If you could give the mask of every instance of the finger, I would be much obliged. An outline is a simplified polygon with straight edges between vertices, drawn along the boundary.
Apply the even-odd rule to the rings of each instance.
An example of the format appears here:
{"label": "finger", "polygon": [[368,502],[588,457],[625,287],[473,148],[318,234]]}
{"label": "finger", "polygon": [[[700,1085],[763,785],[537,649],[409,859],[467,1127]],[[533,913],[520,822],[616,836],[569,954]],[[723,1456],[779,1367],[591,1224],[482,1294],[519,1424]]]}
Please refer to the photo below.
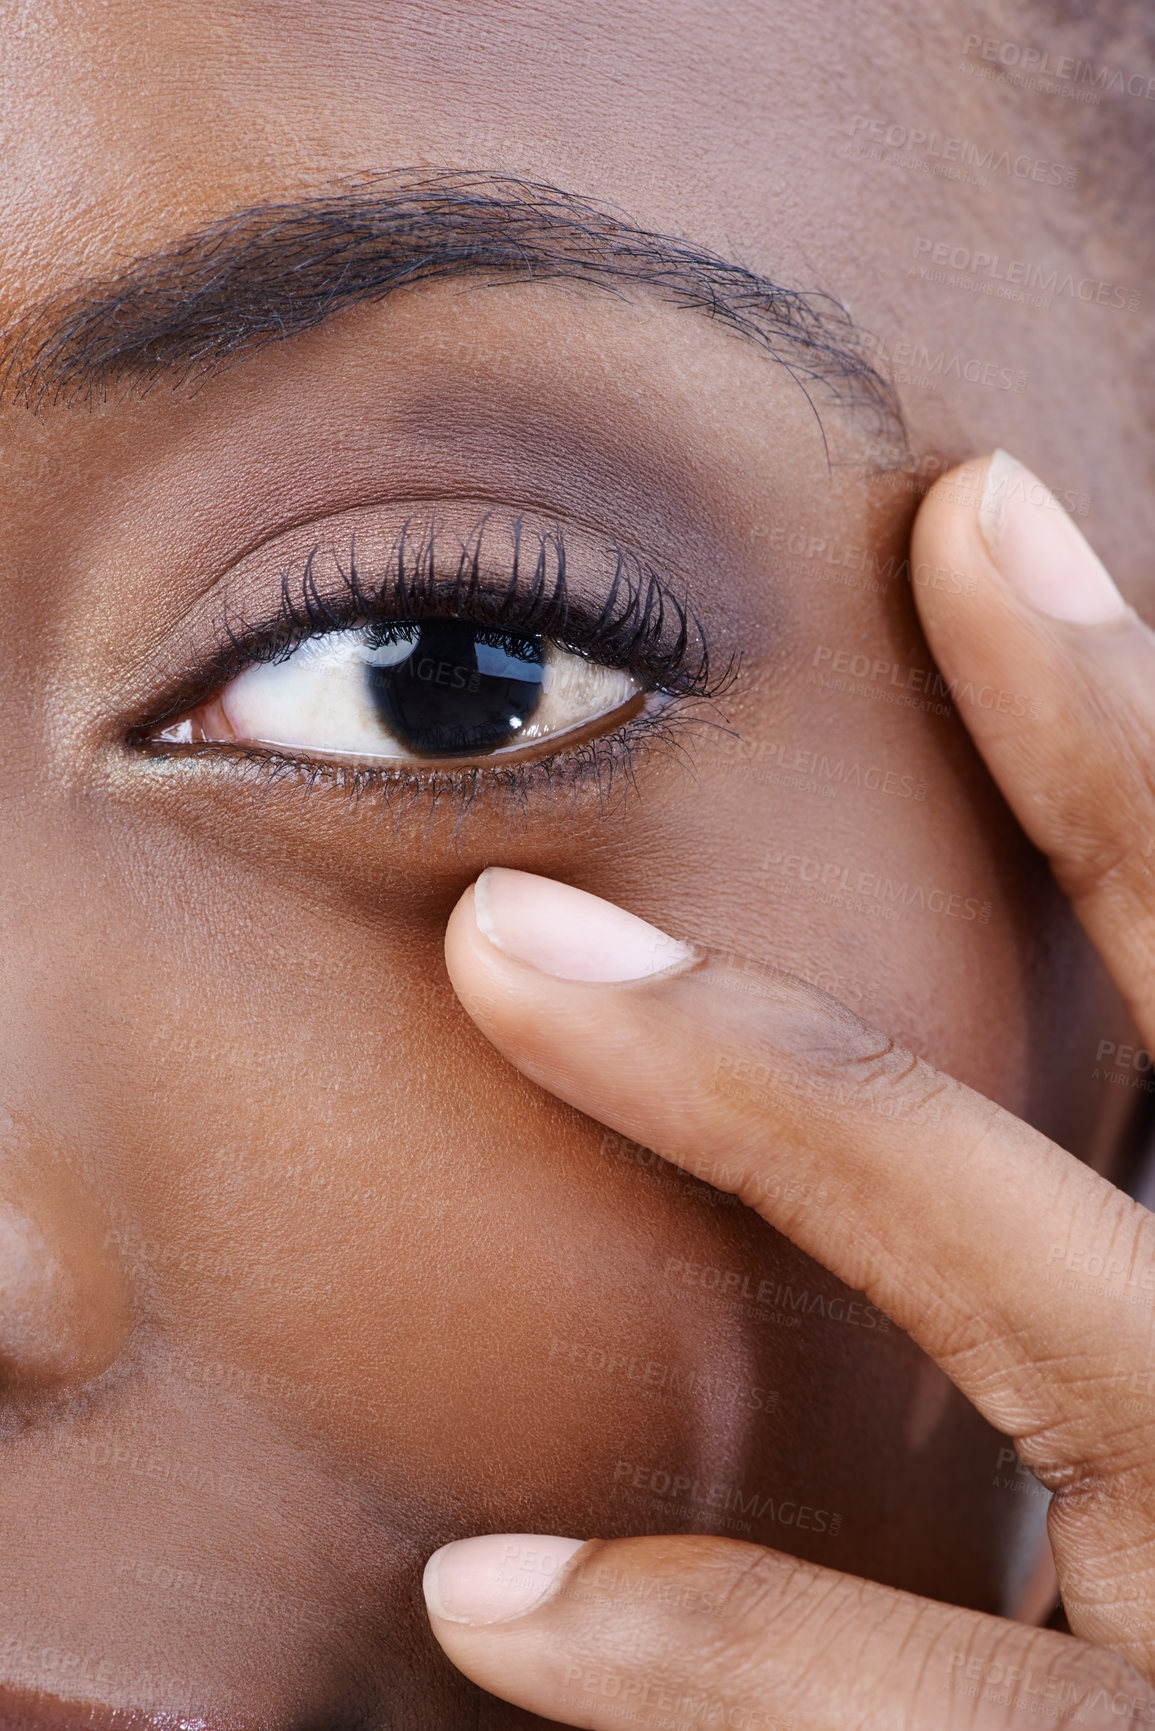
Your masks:
{"label": "finger", "polygon": [[1128,1001],[1149,1045],[1155,1043],[1155,634],[1131,611],[1071,518],[1041,481],[1002,451],[988,461],[964,465],[935,484],[920,507],[912,538],[912,567],[920,616],[944,682],[1002,791],[1028,835],[1043,852]]}
{"label": "finger", "polygon": [[526,1535],[492,1535],[447,1545],[426,1566],[426,1596],[433,1631],[453,1663],[484,1689],[548,1719],[601,1731],[620,1731],[621,1726],[738,1728],[742,1731],[962,1731],[1007,1731],[1032,1715],[1077,1722],[1096,1731],[1147,1722],[1155,1694],[1125,1660],[1072,1638],[929,1601],[739,1542],[703,1537],[663,1537],[587,1543]]}
{"label": "finger", "polygon": [[[608,903],[549,880],[499,869],[488,871],[456,906],[445,937],[449,971],[463,1004],[490,1040],[525,1074],[591,1116],[740,1198],[904,1327],[996,1427],[1019,1440],[1019,1454],[1044,1482],[1071,1499],[1093,1560],[1126,1546],[1120,1584],[1155,1576],[1149,1401],[1135,1402],[1135,1389],[1149,1386],[1155,1265],[1152,1216],[1036,1131],[883,1037],[826,995],[784,974],[740,972],[732,962],[692,952]],[[1089,1602],[1078,1632],[1118,1642],[1129,1638],[1112,1609]]]}
{"label": "finger", "polygon": [[[744,1200],[847,1283],[865,1292],[940,1362],[987,1417],[1004,1430],[1079,1422],[1078,1393],[1101,1378],[1104,1363],[1131,1350],[1134,1364],[1147,1364],[1149,1318],[1138,1305],[1106,1305],[1091,1281],[1050,1283],[1048,1269],[1067,1266],[1066,1246],[1078,1242],[1103,1271],[1155,1299],[1155,1230],[1147,1212],[1035,1130],[890,1041],[827,995],[783,973],[741,971],[724,957],[700,956],[603,900],[543,878],[498,868],[488,870],[454,910],[445,939],[450,976],[463,1004],[490,1040],[525,1073],[578,1108]],[[1094,1448],[1097,1417],[1080,1430],[1080,1455]]]}

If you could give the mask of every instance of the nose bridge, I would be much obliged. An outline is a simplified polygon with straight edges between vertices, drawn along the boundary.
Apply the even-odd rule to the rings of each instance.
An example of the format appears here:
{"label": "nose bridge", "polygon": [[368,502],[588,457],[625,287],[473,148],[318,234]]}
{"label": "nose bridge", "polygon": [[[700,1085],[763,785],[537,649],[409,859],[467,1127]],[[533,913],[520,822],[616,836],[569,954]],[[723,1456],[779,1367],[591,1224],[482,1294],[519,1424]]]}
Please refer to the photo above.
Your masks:
{"label": "nose bridge", "polygon": [[92,1196],[80,1169],[54,1141],[51,1126],[0,1106],[0,1401],[33,1394],[76,1390],[106,1371],[124,1350],[132,1328],[131,1295],[100,1206]]}

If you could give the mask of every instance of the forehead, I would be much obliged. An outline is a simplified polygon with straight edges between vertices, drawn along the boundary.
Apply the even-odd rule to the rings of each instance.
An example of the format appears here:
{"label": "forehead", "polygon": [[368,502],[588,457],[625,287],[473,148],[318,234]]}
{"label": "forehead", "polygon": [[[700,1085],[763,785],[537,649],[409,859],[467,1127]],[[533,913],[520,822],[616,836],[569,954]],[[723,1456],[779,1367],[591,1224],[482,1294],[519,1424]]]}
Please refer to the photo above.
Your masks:
{"label": "forehead", "polygon": [[[0,215],[9,238],[6,295],[34,299],[79,275],[95,275],[234,208],[326,187],[342,175],[410,165],[507,170],[613,201],[646,225],[693,238],[759,268],[818,281],[852,257],[869,258],[877,245],[869,186],[847,198],[845,144],[857,115],[895,117],[910,127],[935,117],[935,64],[956,72],[963,27],[935,7],[860,8],[848,2],[807,7],[767,0],[751,5],[550,0],[547,4],[366,3],[362,0],[291,0],[233,5],[114,0],[100,6],[47,0],[4,33]],[[991,103],[990,85],[952,78],[954,112]]]}

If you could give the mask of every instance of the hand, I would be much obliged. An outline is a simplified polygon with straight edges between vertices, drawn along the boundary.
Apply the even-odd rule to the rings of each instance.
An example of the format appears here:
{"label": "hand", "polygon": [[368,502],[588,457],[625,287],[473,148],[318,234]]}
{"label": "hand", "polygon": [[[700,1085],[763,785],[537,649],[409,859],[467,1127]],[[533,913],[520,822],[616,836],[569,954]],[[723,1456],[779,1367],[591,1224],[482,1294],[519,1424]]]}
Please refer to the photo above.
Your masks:
{"label": "hand", "polygon": [[[1155,1400],[1134,1398],[1155,1388],[1155,1217],[1041,1134],[908,1052],[821,992],[767,968],[757,984],[728,961],[687,947],[596,897],[525,874],[493,869],[456,906],[445,941],[454,988],[483,1032],[525,1075],[598,1120],[708,1180],[728,1166],[741,1199],[895,1320],[943,1369],[1053,1493],[1048,1530],[1071,1636],[928,1601],[751,1545],[696,1535],[606,1541],[492,1535],[447,1546],[430,1560],[425,1586],[433,1629],[452,1662],[486,1689],[554,1722],[615,1731],[622,1725],[934,1731],[1072,1721],[1095,1728],[1155,1724]],[[1155,1046],[1155,637],[1128,608],[1071,521],[1028,472],[1001,455],[946,476],[927,496],[915,525],[911,568],[965,575],[964,583],[915,583],[926,634],[965,721],[1024,829],[1044,853],[1129,1003],[1145,1044]],[[1032,693],[1027,715],[962,698],[969,689]],[[1105,1279],[1048,1282],[1056,1246]]]}

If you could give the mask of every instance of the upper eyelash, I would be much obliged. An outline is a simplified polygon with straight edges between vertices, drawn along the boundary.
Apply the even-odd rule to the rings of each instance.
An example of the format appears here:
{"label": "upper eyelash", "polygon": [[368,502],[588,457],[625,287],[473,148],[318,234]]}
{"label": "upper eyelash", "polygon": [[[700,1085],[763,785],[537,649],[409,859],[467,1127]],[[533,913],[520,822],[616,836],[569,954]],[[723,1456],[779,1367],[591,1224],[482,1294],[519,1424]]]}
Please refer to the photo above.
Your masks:
{"label": "upper eyelash", "polygon": [[220,689],[250,665],[284,659],[310,637],[382,621],[452,616],[545,638],[596,661],[633,670],[656,692],[714,698],[733,676],[732,665],[719,679],[713,671],[704,631],[696,614],[637,556],[616,548],[605,600],[596,611],[573,591],[567,577],[565,542],[560,529],[528,531],[520,518],[505,533],[505,586],[498,587],[486,562],[487,514],[464,542],[455,536],[457,551],[446,566],[440,562],[435,524],[421,538],[412,533],[412,518],[405,521],[384,567],[368,572],[359,565],[354,533],[344,565],[335,558],[338,582],[321,587],[316,577],[317,545],[300,566],[282,571],[277,613],[263,618],[221,619],[222,648],[208,664],[179,682],[160,714],[153,712],[146,729],[133,729],[137,741]]}
{"label": "upper eyelash", "polygon": [[[221,619],[222,647],[207,666],[185,676],[160,713],[130,731],[131,743],[152,748],[156,731],[221,689],[250,665],[284,659],[310,637],[366,625],[435,616],[461,617],[526,635],[547,637],[560,647],[641,675],[651,690],[682,700],[714,700],[737,674],[736,657],[717,676],[699,617],[637,556],[615,547],[605,601],[596,611],[568,584],[564,538],[560,528],[527,532],[523,518],[505,526],[507,575],[500,589],[491,579],[484,546],[489,512],[458,547],[447,569],[439,567],[436,523],[419,539],[407,518],[384,566],[370,575],[358,563],[355,533],[344,566],[335,558],[338,582],[319,585],[315,569],[320,543],[300,566],[282,571],[277,612],[262,619]],[[432,807],[450,794],[462,819],[485,784],[492,782],[524,816],[531,789],[576,791],[593,781],[603,806],[615,782],[623,791],[633,783],[634,753],[645,744],[681,752],[673,703],[659,716],[640,717],[589,745],[498,769],[483,762],[456,771],[355,768],[259,747],[204,745],[178,748],[181,755],[227,755],[270,781],[290,774],[308,784],[333,783],[356,801],[372,790],[404,799],[428,795]],[[701,702],[687,705],[701,719]]]}

